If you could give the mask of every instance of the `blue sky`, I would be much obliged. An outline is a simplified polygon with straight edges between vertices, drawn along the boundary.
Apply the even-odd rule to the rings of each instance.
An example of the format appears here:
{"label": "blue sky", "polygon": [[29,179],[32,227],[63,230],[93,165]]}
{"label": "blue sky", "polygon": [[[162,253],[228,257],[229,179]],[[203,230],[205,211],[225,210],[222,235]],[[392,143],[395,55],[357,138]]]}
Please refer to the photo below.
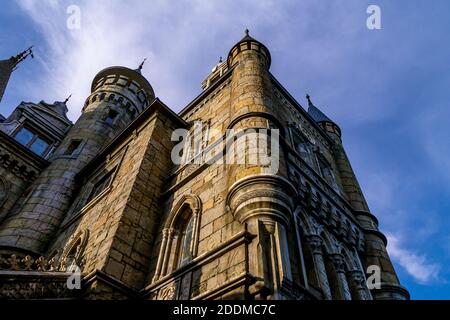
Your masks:
{"label": "blue sky", "polygon": [[[449,71],[450,48],[448,33],[450,29],[450,2],[445,0],[423,1],[415,0],[401,1],[361,0],[241,1],[87,1],[26,0],[2,2],[0,14],[0,58],[8,58],[31,45],[35,46],[36,59],[24,62],[14,73],[0,107],[0,113],[6,116],[22,101],[63,100],[72,92],[69,116],[73,121],[78,117],[93,77],[102,68],[113,65],[137,67],[144,57],[150,58],[143,72],[154,88],[157,95],[175,111],[179,111],[200,92],[201,82],[221,56],[225,57],[233,44],[243,36],[243,29],[249,28],[252,36],[265,43],[271,52],[273,60],[271,71],[302,105],[306,105],[304,95],[308,92],[317,106],[341,126],[346,148],[372,211],[380,220],[381,228],[389,237],[388,249],[402,283],[415,299],[450,299],[450,219],[450,149],[448,120],[450,116],[450,75]],[[367,8],[371,3],[380,6],[382,30],[370,30],[366,28]],[[77,4],[81,10],[81,28],[76,31],[66,28],[67,6]]]}

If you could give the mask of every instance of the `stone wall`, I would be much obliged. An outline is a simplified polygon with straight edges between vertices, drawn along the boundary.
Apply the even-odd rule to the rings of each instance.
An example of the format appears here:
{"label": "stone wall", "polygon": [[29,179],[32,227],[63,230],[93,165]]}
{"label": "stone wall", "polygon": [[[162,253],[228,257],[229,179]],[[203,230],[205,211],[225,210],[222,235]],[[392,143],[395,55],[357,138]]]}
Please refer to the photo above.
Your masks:
{"label": "stone wall", "polygon": [[104,170],[116,170],[111,185],[101,194],[86,205],[83,202],[92,186],[89,182],[90,176],[86,176],[85,182],[70,211],[68,216],[62,225],[62,232],[58,235],[57,240],[48,253],[57,251],[62,254],[73,236],[88,229],[89,237],[83,253],[85,264],[82,269],[84,274],[99,270],[133,288],[142,288],[147,275],[154,235],[153,231],[159,221],[161,212],[158,202],[160,191],[170,171],[171,163],[169,158],[172,147],[170,137],[175,125],[167,116],[160,112],[155,111],[141,126],[135,128],[130,135],[125,135],[123,141],[103,155],[103,161],[99,160],[99,164],[92,168],[94,173]]}
{"label": "stone wall", "polygon": [[[10,212],[20,197],[26,197],[26,190],[41,172],[48,164],[47,162],[22,146],[4,133],[0,131],[0,224]],[[0,245],[3,243],[0,240]]]}

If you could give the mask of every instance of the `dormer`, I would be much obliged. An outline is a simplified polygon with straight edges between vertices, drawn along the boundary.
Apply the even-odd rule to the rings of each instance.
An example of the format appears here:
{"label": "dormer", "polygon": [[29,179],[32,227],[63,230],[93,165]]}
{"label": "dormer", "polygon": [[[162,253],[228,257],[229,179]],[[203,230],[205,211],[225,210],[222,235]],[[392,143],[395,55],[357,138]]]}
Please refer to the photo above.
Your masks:
{"label": "dormer", "polygon": [[228,69],[228,67],[226,61],[222,61],[222,58],[220,58],[219,63],[218,63],[212,68],[211,72],[207,77],[202,83],[202,89],[205,90],[208,88],[218,80],[222,77],[222,76]]}

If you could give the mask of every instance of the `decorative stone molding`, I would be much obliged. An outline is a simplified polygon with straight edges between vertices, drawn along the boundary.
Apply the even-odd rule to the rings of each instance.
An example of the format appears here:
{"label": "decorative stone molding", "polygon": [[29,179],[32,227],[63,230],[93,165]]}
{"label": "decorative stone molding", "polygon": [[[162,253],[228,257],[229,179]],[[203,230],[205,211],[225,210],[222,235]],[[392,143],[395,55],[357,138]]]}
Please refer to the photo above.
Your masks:
{"label": "decorative stone molding", "polygon": [[35,299],[75,299],[80,298],[81,290],[70,290],[67,286],[67,280],[71,273],[37,272],[9,271],[0,271],[0,284],[1,288],[0,293],[0,300]]}
{"label": "decorative stone molding", "polygon": [[[68,265],[75,265],[81,268],[84,263],[83,258],[83,254],[86,247],[89,235],[89,230],[85,229],[86,230],[81,230],[71,236],[65,246],[59,260],[60,268],[62,269]],[[57,264],[57,261],[52,262]],[[53,259],[57,259],[54,256]]]}
{"label": "decorative stone molding", "polygon": [[347,278],[348,276],[350,286],[354,288],[355,293],[357,293],[357,296],[353,297],[354,299],[363,300],[371,300],[372,298],[369,289],[367,288],[366,279],[363,273],[359,270],[352,270],[347,272]]}
{"label": "decorative stone molding", "polygon": [[321,289],[326,300],[331,300],[332,296],[330,288],[326,271],[322,248],[323,246],[323,238],[317,235],[311,234],[306,236],[306,240],[309,247],[313,256],[314,266],[316,270],[319,283]]}
{"label": "decorative stone molding", "polygon": [[339,280],[341,292],[341,298],[345,300],[351,300],[352,298],[347,280],[345,273],[346,269],[346,265],[345,260],[343,255],[338,253],[336,253],[328,256],[328,257],[331,261],[337,274],[337,276]]}
{"label": "decorative stone molding", "polygon": [[163,233],[159,256],[158,257],[156,269],[152,282],[157,281],[160,277],[165,275],[168,272],[168,268],[171,257],[177,255],[171,249],[173,245],[173,241],[176,241],[180,231],[180,226],[177,225],[180,215],[186,207],[189,207],[192,212],[193,217],[193,235],[191,245],[191,258],[195,258],[197,256],[198,248],[198,241],[200,229],[200,219],[202,208],[201,200],[198,196],[191,194],[186,194],[177,200],[167,220],[164,228],[162,232]]}
{"label": "decorative stone molding", "polygon": [[294,206],[293,200],[296,194],[295,189],[287,179],[274,175],[259,174],[246,177],[233,184],[229,190],[227,197],[226,202],[236,220],[243,223],[251,217],[259,215],[266,215],[271,216],[278,220],[282,219],[287,226]]}
{"label": "decorative stone molding", "polygon": [[8,197],[9,191],[9,184],[4,178],[0,177],[0,209],[6,201]]}
{"label": "decorative stone molding", "polygon": [[41,256],[36,259],[29,255],[23,256],[25,257],[20,257],[15,254],[9,255],[0,255],[0,270],[23,271],[28,271],[51,272],[66,272],[69,267],[65,264],[65,260],[60,260],[55,257],[48,259],[45,257]]}
{"label": "decorative stone molding", "polygon": [[0,165],[7,169],[13,174],[19,178],[25,181],[30,182],[34,181],[37,175],[36,171],[30,168],[25,164],[15,159],[8,154],[4,152],[0,152]]}

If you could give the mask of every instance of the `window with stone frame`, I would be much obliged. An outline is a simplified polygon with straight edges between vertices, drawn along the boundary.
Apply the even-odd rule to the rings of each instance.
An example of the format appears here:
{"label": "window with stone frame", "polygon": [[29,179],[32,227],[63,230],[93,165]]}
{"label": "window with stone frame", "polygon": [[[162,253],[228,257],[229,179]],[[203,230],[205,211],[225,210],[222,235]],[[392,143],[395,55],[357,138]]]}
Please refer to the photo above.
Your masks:
{"label": "window with stone frame", "polygon": [[117,111],[111,108],[108,108],[108,111],[106,115],[103,120],[107,123],[111,125],[114,124],[115,120],[119,114]]}
{"label": "window with stone frame", "polygon": [[192,247],[193,235],[193,227],[194,219],[191,213],[187,221],[188,222],[184,221],[184,226],[181,226],[179,233],[179,238],[177,259],[178,259],[177,263],[177,267],[181,267],[185,265],[191,261],[193,257]]}
{"label": "window with stone frame", "polygon": [[64,156],[73,156],[77,154],[80,149],[81,143],[82,145],[82,140],[76,139],[70,141],[68,146],[67,147],[64,152]]}
{"label": "window with stone frame", "polygon": [[323,155],[319,153],[317,153],[317,161],[320,175],[326,180],[331,187],[338,192],[340,192],[340,190],[337,183],[336,178],[333,172],[331,164],[327,161]]}
{"label": "window with stone frame", "polygon": [[296,130],[292,130],[293,133],[292,136],[294,147],[294,148],[300,155],[303,160],[305,160],[311,167],[313,164],[312,157],[311,144],[303,135]]}
{"label": "window with stone frame", "polygon": [[86,201],[86,204],[90,202],[108,188],[112,180],[112,179],[114,172],[113,170],[107,172],[95,182],[88,197]]}
{"label": "window with stone frame", "polygon": [[162,235],[159,255],[154,276],[152,281],[154,282],[166,275],[171,273],[188,264],[197,256],[198,246],[198,240],[200,228],[200,222],[201,202],[198,196],[190,194],[181,197],[174,206],[168,218],[162,231]]}
{"label": "window with stone frame", "polygon": [[209,137],[209,130],[210,126],[209,122],[195,121],[193,127],[188,134],[186,138],[185,145],[183,151],[182,163],[187,164],[192,162],[197,163],[201,161],[203,152],[207,146]]}
{"label": "window with stone frame", "polygon": [[22,126],[14,135],[15,140],[17,141],[35,153],[43,157],[47,154],[50,148],[51,144],[49,140],[43,137],[29,128]]}

